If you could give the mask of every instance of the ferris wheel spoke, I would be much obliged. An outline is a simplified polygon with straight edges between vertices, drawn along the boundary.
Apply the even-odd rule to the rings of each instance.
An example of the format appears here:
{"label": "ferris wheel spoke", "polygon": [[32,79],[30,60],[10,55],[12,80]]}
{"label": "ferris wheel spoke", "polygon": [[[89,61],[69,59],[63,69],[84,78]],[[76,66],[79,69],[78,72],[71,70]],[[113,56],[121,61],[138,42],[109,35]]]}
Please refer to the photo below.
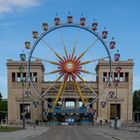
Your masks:
{"label": "ferris wheel spoke", "polygon": [[59,99],[61,98],[63,92],[64,92],[67,82],[68,75],[65,77],[67,77],[62,83],[61,85],[58,93],[53,105],[53,107],[56,107],[57,104]]}
{"label": "ferris wheel spoke", "polygon": [[62,43],[64,47],[65,49],[66,47],[65,42],[63,36],[63,35],[61,31],[61,29],[59,33],[60,33],[60,38]]}
{"label": "ferris wheel spoke", "polygon": [[60,64],[58,62],[52,61],[45,59],[37,57],[32,56],[32,58],[40,60],[45,62],[48,63],[60,66]]}
{"label": "ferris wheel spoke", "polygon": [[60,66],[60,64],[58,62],[47,60],[48,63]]}
{"label": "ferris wheel spoke", "polygon": [[95,96],[97,96],[97,93],[88,85],[87,84],[83,78],[78,74],[76,72],[77,77],[83,82],[81,84],[81,82],[78,84],[86,86],[84,87],[86,88],[87,87],[92,91]]}
{"label": "ferris wheel spoke", "polygon": [[80,72],[93,75],[97,75],[96,74],[89,71],[84,70],[80,70]]}
{"label": "ferris wheel spoke", "polygon": [[67,59],[68,59],[68,54],[65,43],[62,32],[61,33],[61,29],[59,33],[60,33],[60,35],[61,41],[64,47],[64,51]]}
{"label": "ferris wheel spoke", "polygon": [[84,105],[85,107],[86,105],[86,103],[83,96],[80,88],[76,80],[74,79],[73,78],[73,83],[75,88],[79,94],[80,97]]}
{"label": "ferris wheel spoke", "polygon": [[78,74],[76,72],[77,77],[84,83],[85,83],[84,79]]}
{"label": "ferris wheel spoke", "polygon": [[83,88],[86,89],[84,88],[88,88],[92,91],[95,96],[98,96],[96,92],[90,87],[92,86],[90,86],[85,82],[81,83],[78,84],[85,87]]}
{"label": "ferris wheel spoke", "polygon": [[106,57],[104,57],[96,59],[85,61],[80,63],[80,65],[84,65],[92,63],[98,61],[102,59],[105,59],[110,58],[108,56]]}
{"label": "ferris wheel spoke", "polygon": [[99,39],[97,38],[85,51],[84,49],[84,53],[83,51],[76,60],[77,61],[79,61],[86,53],[92,46],[93,48],[93,44],[94,46]]}
{"label": "ferris wheel spoke", "polygon": [[63,61],[62,57],[49,45],[45,40],[41,39],[44,44],[56,55],[54,56],[58,56],[56,57],[61,60],[62,61]]}
{"label": "ferris wheel spoke", "polygon": [[66,47],[64,45],[64,49],[67,60],[68,59],[68,55]]}
{"label": "ferris wheel spoke", "polygon": [[48,73],[44,73],[47,75],[51,74],[55,74],[61,72],[61,70],[55,70]]}
{"label": "ferris wheel spoke", "polygon": [[74,59],[74,55],[76,50],[76,44],[73,49],[71,59],[73,60]]}
{"label": "ferris wheel spoke", "polygon": [[74,53],[75,55],[76,48],[80,35],[80,30],[79,28],[78,32],[74,45],[72,53],[72,55],[71,59],[75,58],[74,57]]}
{"label": "ferris wheel spoke", "polygon": [[43,76],[30,76],[29,80],[27,81],[32,82],[30,81],[36,82],[38,79],[41,80],[43,79]]}
{"label": "ferris wheel spoke", "polygon": [[49,87],[43,92],[42,97],[46,94],[47,94],[48,91],[57,84],[58,81],[62,78],[63,74],[61,74]]}

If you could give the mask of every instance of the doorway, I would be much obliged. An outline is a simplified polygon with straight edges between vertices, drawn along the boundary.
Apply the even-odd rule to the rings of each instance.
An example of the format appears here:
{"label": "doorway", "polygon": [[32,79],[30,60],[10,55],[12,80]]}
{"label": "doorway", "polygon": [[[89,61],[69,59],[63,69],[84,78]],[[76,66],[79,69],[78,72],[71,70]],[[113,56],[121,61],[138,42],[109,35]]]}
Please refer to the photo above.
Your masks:
{"label": "doorway", "polygon": [[119,104],[110,104],[110,119],[115,119],[115,117],[119,117],[117,118],[120,119],[121,113],[120,115],[121,109],[121,105]]}

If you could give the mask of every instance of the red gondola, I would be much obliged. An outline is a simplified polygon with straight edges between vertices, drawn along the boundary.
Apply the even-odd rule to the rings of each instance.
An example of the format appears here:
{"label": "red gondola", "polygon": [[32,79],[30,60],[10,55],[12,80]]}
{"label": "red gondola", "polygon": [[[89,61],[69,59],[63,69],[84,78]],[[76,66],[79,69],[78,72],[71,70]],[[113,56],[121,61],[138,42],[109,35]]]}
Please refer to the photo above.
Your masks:
{"label": "red gondola", "polygon": [[110,44],[110,49],[114,49],[116,44],[115,41],[111,41]]}
{"label": "red gondola", "polygon": [[58,17],[57,16],[54,20],[54,24],[56,25],[60,25],[60,18]]}
{"label": "red gondola", "polygon": [[92,30],[95,31],[97,30],[98,23],[97,22],[93,22],[95,23],[92,23]]}
{"label": "red gondola", "polygon": [[102,32],[102,38],[105,39],[107,38],[108,33],[109,32],[105,30],[105,31]]}
{"label": "red gondola", "polygon": [[67,19],[67,23],[71,24],[72,22],[73,24],[73,16],[68,16]]}
{"label": "red gondola", "polygon": [[85,25],[85,18],[83,17],[81,18],[80,19],[80,25],[83,26]]}
{"label": "red gondola", "polygon": [[110,43],[110,49],[114,49],[116,44],[116,41],[115,43],[114,38],[112,38],[112,41]]}
{"label": "red gondola", "polygon": [[118,53],[114,55],[114,59],[115,61],[119,61],[120,59],[120,53],[119,55]]}

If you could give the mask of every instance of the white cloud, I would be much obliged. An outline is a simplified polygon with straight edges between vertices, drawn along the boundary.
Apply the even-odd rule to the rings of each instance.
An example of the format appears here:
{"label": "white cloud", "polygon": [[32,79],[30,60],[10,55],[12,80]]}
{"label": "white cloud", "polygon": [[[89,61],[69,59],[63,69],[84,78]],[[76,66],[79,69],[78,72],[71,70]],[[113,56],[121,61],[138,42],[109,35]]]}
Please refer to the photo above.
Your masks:
{"label": "white cloud", "polygon": [[18,9],[31,7],[34,6],[38,6],[39,5],[41,0],[0,0],[0,14],[9,13],[10,13]]}

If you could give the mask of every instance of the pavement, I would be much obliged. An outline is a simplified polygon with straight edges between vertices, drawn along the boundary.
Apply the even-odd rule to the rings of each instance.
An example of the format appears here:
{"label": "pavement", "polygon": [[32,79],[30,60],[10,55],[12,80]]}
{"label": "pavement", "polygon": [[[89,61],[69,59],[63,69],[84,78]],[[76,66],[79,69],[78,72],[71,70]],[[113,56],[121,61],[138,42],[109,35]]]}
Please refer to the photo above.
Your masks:
{"label": "pavement", "polygon": [[12,132],[0,132],[0,140],[21,140],[25,139],[29,137],[33,137],[38,136],[48,131],[50,129],[48,127],[38,126],[35,127],[37,128],[30,127],[32,126],[27,126],[26,129],[22,130],[20,130]]}
{"label": "pavement", "polygon": [[101,135],[107,138],[110,138],[116,140],[140,140],[140,127],[139,129],[135,128],[131,129],[133,128],[124,128],[116,129],[106,126],[108,127],[104,126],[96,126],[98,127],[94,126],[96,127],[91,127],[87,128],[91,131],[92,131],[96,134]]}
{"label": "pavement", "polygon": [[[140,140],[140,130],[136,131],[136,130],[133,131],[129,129],[118,129],[116,130],[113,128],[102,126],[74,126],[78,128],[79,127],[85,127],[90,130],[89,131],[94,133],[98,135],[100,135],[108,139],[117,140]],[[0,140],[23,140],[30,139],[32,137],[36,137],[41,135],[49,130],[54,129],[54,127],[42,126],[38,126],[35,128],[34,128],[30,126],[27,126],[25,130],[21,130],[13,132],[0,132]],[[54,126],[57,127],[63,128],[66,127],[70,127],[68,126]]]}

